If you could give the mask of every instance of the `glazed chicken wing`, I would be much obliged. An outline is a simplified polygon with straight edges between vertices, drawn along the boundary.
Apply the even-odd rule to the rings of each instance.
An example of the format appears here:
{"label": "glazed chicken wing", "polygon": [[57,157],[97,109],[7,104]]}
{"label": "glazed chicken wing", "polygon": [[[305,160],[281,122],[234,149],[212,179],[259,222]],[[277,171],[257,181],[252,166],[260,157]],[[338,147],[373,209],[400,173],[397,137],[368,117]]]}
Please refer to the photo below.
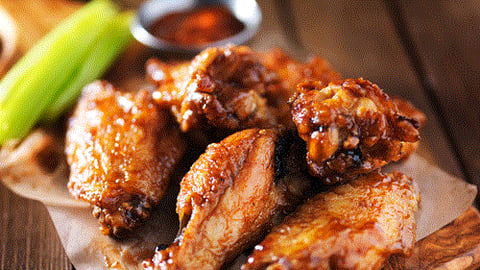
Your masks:
{"label": "glazed chicken wing", "polygon": [[420,138],[418,130],[419,124],[415,117],[410,118],[397,108],[394,102],[376,85],[366,80],[360,79],[348,79],[344,81],[332,83],[325,87],[324,83],[311,81],[299,84],[298,90],[291,100],[292,114],[300,136],[307,142],[307,160],[311,174],[320,178],[323,182],[329,184],[352,179],[362,173],[366,173],[382,166],[392,161],[396,161],[405,156],[402,151],[412,152],[411,143],[417,142]]}
{"label": "glazed chicken wing", "polygon": [[398,172],[386,175],[374,171],[346,184],[338,186],[331,191],[320,193],[301,206],[294,213],[287,217],[284,223],[274,228],[270,234],[257,246],[242,269],[267,269],[271,270],[290,269],[380,269],[385,259],[392,254],[401,254],[408,255],[411,251],[415,242],[415,234],[416,226],[414,213],[417,209],[419,198],[418,188],[413,180]]}
{"label": "glazed chicken wing", "polygon": [[150,60],[147,64],[147,76],[158,88],[153,95],[158,104],[171,108],[183,131],[187,131],[201,127],[210,126],[234,131],[247,128],[267,128],[282,124],[286,126],[294,126],[291,120],[290,110],[287,101],[295,90],[295,85],[307,78],[319,80],[327,83],[340,77],[328,65],[325,61],[317,57],[312,59],[306,63],[297,62],[278,49],[267,54],[258,54],[243,46],[229,46],[222,48],[211,48],[202,52],[191,61],[178,64],[167,64],[155,59]]}
{"label": "glazed chicken wing", "polygon": [[[179,123],[181,128],[184,132],[207,125],[232,130],[237,130],[252,127],[272,127],[279,124],[268,103],[266,93],[272,88],[280,87],[278,77],[275,73],[265,68],[260,62],[256,54],[247,47],[228,46],[223,48],[209,48],[197,55],[188,66],[182,64],[169,68],[156,60],[152,60],[146,65],[151,74],[160,73],[155,67],[160,67],[166,78],[171,77],[171,80],[160,81],[155,79],[160,88],[154,93],[155,100],[160,104],[171,108]],[[155,77],[150,74],[150,79]]]}
{"label": "glazed chicken wing", "polygon": [[303,199],[310,187],[310,182],[304,158],[305,150],[303,143],[292,134],[277,130],[248,129],[238,132],[215,144],[211,144],[206,151],[193,165],[182,181],[177,203],[177,212],[180,218],[181,230],[180,236],[167,249],[157,251],[152,260],[144,262],[145,269],[217,269],[234,258],[246,248],[257,242],[274,224],[278,223],[284,212],[292,211]]}
{"label": "glazed chicken wing", "polygon": [[184,144],[179,133],[169,122],[168,114],[159,110],[148,92],[142,90],[136,95],[116,91],[111,84],[98,81],[86,87],[74,113],[69,122],[66,138],[66,156],[71,169],[68,187],[74,197],[91,203],[94,207],[93,213],[102,225],[102,232],[120,237],[149,217],[151,207],[159,203],[169,183],[169,177],[184,150]]}
{"label": "glazed chicken wing", "polygon": [[[398,97],[391,98],[391,100],[397,107],[401,114],[411,119],[415,120],[418,124],[420,128],[424,126],[426,122],[426,118],[425,114],[416,108],[408,101]],[[415,152],[418,147],[419,141],[415,142],[403,142],[401,150],[401,158],[404,159],[408,158],[411,154]]]}

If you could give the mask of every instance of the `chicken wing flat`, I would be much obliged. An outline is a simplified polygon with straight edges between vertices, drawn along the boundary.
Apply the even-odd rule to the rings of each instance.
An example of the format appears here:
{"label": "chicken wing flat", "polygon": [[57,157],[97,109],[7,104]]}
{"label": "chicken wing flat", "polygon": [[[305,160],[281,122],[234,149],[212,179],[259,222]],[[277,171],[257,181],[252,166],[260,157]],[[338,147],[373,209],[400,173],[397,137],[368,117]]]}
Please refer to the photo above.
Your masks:
{"label": "chicken wing flat", "polygon": [[178,131],[171,126],[168,113],[160,111],[148,92],[141,91],[135,95],[119,92],[106,82],[98,81],[86,87],[74,113],[69,121],[66,139],[66,156],[71,169],[68,187],[74,197],[91,203],[94,207],[93,213],[102,226],[102,232],[121,237],[148,217],[152,207],[160,202],[168,185],[170,175],[184,151],[184,144]]}
{"label": "chicken wing flat", "polygon": [[186,131],[207,126],[211,126],[234,131],[247,128],[267,128],[282,124],[286,126],[293,126],[289,107],[287,101],[294,92],[296,84],[307,78],[328,82],[339,77],[328,65],[325,61],[317,57],[304,64],[293,60],[284,53],[278,50],[267,54],[258,54],[247,47],[241,46],[228,46],[223,48],[213,48],[203,51],[190,62],[175,64],[167,64],[155,59],[150,60],[147,64],[147,76],[158,88],[154,93],[154,98],[160,105],[171,108],[182,130]]}
{"label": "chicken wing flat", "polygon": [[246,248],[258,242],[268,229],[277,224],[284,213],[293,211],[295,206],[302,202],[310,187],[310,182],[304,157],[305,147],[302,141],[292,134],[277,130],[248,129],[233,134],[219,143],[211,144],[206,151],[193,165],[182,181],[177,201],[177,206],[181,227],[180,235],[166,250],[158,250],[152,260],[144,262],[145,269],[217,269],[237,256]]}
{"label": "chicken wing flat", "polygon": [[411,118],[404,114],[378,86],[364,79],[348,79],[343,81],[332,83],[325,87],[323,83],[312,81],[299,84],[298,90],[291,99],[292,115],[300,136],[307,142],[307,160],[311,174],[320,178],[324,183],[329,184],[352,179],[359,174],[368,172],[404,157],[401,149],[412,149],[408,144],[416,142],[420,139],[418,128],[420,124],[415,118]]}
{"label": "chicken wing flat", "polygon": [[415,235],[416,225],[414,215],[419,203],[419,196],[418,189],[414,181],[408,177],[398,172],[386,175],[374,171],[346,184],[338,186],[331,191],[320,193],[301,206],[280,225],[275,227],[269,235],[257,246],[242,269],[267,269],[271,270],[290,269],[377,269],[381,268],[385,259],[392,254],[401,254],[408,255],[411,251],[415,242]]}

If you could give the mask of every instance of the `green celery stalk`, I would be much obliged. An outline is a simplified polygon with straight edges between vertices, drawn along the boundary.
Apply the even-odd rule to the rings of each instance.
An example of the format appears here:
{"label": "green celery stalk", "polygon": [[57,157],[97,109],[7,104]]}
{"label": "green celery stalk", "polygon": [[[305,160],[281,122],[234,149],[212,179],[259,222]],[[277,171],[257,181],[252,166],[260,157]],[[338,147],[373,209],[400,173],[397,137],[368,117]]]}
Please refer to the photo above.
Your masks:
{"label": "green celery stalk", "polygon": [[118,12],[110,2],[102,0],[95,0],[75,13],[50,34],[36,47],[12,70],[13,75],[8,74],[0,84],[1,99],[0,104],[0,146],[8,140],[24,137],[37,121],[65,82],[70,79],[74,71],[81,62],[80,56],[85,54],[107,25],[107,21]]}
{"label": "green celery stalk", "polygon": [[67,109],[74,105],[84,86],[102,75],[116,58],[123,51],[133,38],[129,29],[130,24],[134,17],[134,12],[125,12],[113,18],[98,39],[93,45],[88,54],[71,81],[69,81],[60,94],[54,101],[52,105],[48,107],[44,114],[44,120],[51,122],[55,120]]}
{"label": "green celery stalk", "polygon": [[81,21],[87,21],[102,20],[111,17],[115,14],[115,8],[110,1],[98,0],[86,5],[66,19],[66,20],[43,38],[20,59],[9,71],[0,82],[0,107],[15,93],[16,87],[27,76],[29,71],[38,67],[38,61],[55,42],[63,36],[71,32],[75,26]]}

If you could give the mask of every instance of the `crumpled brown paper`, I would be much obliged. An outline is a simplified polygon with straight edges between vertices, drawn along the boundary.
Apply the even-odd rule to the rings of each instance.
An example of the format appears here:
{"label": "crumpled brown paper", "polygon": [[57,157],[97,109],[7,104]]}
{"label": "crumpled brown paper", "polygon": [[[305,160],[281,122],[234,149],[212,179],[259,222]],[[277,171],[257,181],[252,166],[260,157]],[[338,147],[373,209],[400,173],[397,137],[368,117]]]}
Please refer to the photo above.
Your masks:
{"label": "crumpled brown paper", "polygon": [[[40,131],[36,131],[14,151],[5,147],[0,154],[0,177],[3,183],[19,195],[43,202],[48,209],[67,254],[76,269],[138,269],[142,260],[151,257],[157,245],[172,243],[178,228],[178,219],[175,213],[175,202],[178,191],[178,184],[172,184],[168,194],[154,212],[152,218],[129,239],[120,241],[101,234],[98,228],[98,224],[91,214],[91,210],[86,204],[73,200],[68,193],[66,186],[67,178],[64,161],[59,152],[64,148],[59,146],[52,137]],[[388,166],[385,171],[398,170],[415,179],[419,186],[421,195],[421,202],[420,209],[416,216],[417,220],[417,241],[439,229],[465,212],[472,204],[477,192],[476,187],[458,178],[449,175],[417,155],[413,155],[409,160]],[[39,153],[51,163],[53,158],[61,159],[55,164],[56,170],[44,169],[45,162],[38,162],[37,157]],[[244,262],[246,255],[241,255],[230,268],[237,269]],[[178,181],[182,175],[177,175],[173,182]],[[44,151],[49,149],[54,151]]]}

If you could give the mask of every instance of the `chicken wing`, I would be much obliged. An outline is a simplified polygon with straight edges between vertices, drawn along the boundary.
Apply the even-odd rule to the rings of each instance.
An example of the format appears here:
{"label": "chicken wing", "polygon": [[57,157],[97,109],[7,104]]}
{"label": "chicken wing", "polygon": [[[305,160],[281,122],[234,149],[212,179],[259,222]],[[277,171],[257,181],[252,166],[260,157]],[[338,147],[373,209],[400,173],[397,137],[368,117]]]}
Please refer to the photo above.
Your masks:
{"label": "chicken wing", "polygon": [[[397,107],[401,114],[407,117],[415,120],[418,124],[420,128],[424,126],[426,122],[426,118],[425,114],[413,106],[413,104],[408,101],[398,97],[391,98],[391,100]],[[401,159],[405,159],[409,157],[413,153],[415,152],[418,147],[419,143],[418,141],[416,142],[402,142],[401,151]]]}
{"label": "chicken wing", "polygon": [[170,175],[184,151],[184,144],[179,133],[169,122],[169,113],[160,111],[153,101],[150,94],[144,90],[135,95],[117,92],[113,86],[105,82],[98,81],[86,87],[74,113],[69,121],[66,139],[66,156],[71,169],[68,187],[74,197],[91,203],[94,207],[93,213],[102,226],[102,232],[120,237],[149,217],[151,207],[159,203],[168,185]]}
{"label": "chicken wing", "polygon": [[392,254],[401,254],[408,255],[412,250],[415,240],[415,234],[416,226],[414,214],[418,207],[419,197],[418,188],[413,180],[398,172],[386,175],[374,171],[346,184],[338,186],[331,191],[320,193],[308,201],[287,218],[284,223],[274,228],[270,234],[257,246],[242,269],[293,269],[379,269],[386,258]]}
{"label": "chicken wing", "polygon": [[[171,107],[172,111],[180,124],[181,129],[185,132],[208,124],[220,128],[236,130],[252,127],[274,127],[278,122],[269,105],[265,94],[271,88],[280,87],[278,77],[275,73],[265,68],[259,61],[257,55],[247,47],[228,46],[223,48],[213,48],[207,49],[195,57],[188,66],[184,63],[173,67],[170,72],[167,65],[152,60],[146,65],[151,74],[163,73],[167,79],[163,81],[155,80],[160,86],[153,96],[160,105]],[[161,67],[162,73],[154,67]]]}
{"label": "chicken wing", "polygon": [[154,98],[159,104],[170,108],[184,132],[201,127],[210,126],[234,131],[247,128],[267,128],[282,124],[286,126],[293,126],[289,107],[287,101],[294,92],[296,84],[302,81],[306,78],[320,80],[327,83],[340,77],[328,65],[325,61],[317,57],[304,64],[295,61],[284,53],[278,50],[265,54],[258,54],[243,46],[229,46],[222,48],[213,48],[203,51],[190,62],[185,62],[177,64],[168,64],[152,58],[147,64],[147,77],[159,88],[153,93]]}
{"label": "chicken wing", "polygon": [[307,142],[307,160],[311,174],[320,178],[324,183],[329,184],[352,179],[359,174],[369,172],[390,162],[399,160],[402,156],[402,148],[405,143],[414,143],[420,139],[418,130],[419,124],[417,120],[404,115],[384,92],[376,85],[364,79],[348,79],[340,82],[330,83],[326,88],[322,82],[306,82],[298,85],[298,90],[291,99],[292,115],[300,136]]}
{"label": "chicken wing", "polygon": [[257,242],[286,212],[293,211],[295,206],[301,203],[310,188],[310,182],[304,158],[305,149],[302,141],[292,134],[277,130],[248,129],[238,132],[215,144],[211,144],[206,151],[193,165],[182,181],[177,203],[177,211],[179,215],[181,227],[180,235],[168,249],[157,251],[153,259],[144,263],[145,269],[218,269],[225,263],[234,258],[246,248]]}

